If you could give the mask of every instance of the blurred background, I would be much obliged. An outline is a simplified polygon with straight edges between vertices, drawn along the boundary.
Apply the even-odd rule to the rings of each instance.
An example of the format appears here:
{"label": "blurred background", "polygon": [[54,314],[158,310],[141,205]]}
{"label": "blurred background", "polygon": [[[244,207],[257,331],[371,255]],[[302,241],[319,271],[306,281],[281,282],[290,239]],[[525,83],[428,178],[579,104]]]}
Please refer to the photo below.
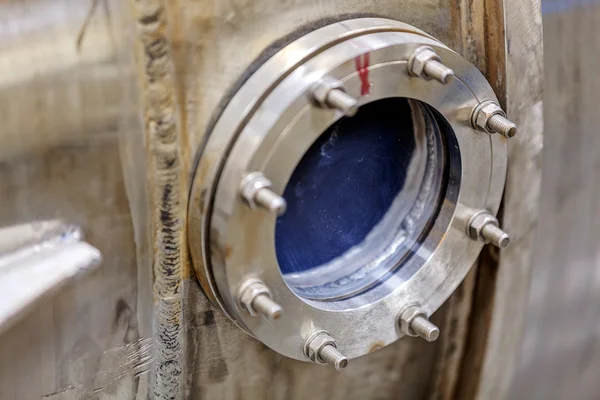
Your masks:
{"label": "blurred background", "polygon": [[544,139],[541,193],[533,256],[533,265],[518,366],[514,372],[514,379],[509,398],[522,399],[600,399],[600,255],[600,137],[596,121],[600,108],[596,97],[600,90],[600,78],[596,72],[600,66],[600,2],[592,0],[543,0],[542,5],[544,51],[544,78],[543,93],[544,115]]}

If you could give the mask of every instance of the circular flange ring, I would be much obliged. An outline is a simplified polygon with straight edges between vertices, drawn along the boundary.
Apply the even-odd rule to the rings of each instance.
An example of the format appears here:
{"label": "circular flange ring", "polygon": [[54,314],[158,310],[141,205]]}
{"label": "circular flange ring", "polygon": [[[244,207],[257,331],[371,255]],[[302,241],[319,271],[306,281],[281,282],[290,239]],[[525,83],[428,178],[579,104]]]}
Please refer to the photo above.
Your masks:
{"label": "circular flange ring", "polygon": [[[234,96],[211,132],[195,172],[190,202],[189,240],[194,266],[207,294],[233,321],[280,354],[306,361],[302,349],[303,339],[315,330],[325,329],[337,339],[338,346],[350,359],[366,354],[374,343],[389,344],[402,336],[396,325],[396,314],[407,305],[418,303],[428,316],[445,301],[463,279],[478,255],[482,244],[470,240],[465,234],[465,220],[468,210],[485,208],[496,213],[500,202],[506,171],[506,139],[498,135],[490,135],[472,130],[470,123],[471,110],[482,100],[496,100],[493,91],[477,69],[438,41],[410,26],[391,20],[367,18],[337,23],[313,32],[286,47],[265,63]],[[274,248],[275,217],[263,212],[252,212],[239,199],[239,185],[246,173],[259,170],[271,180],[275,192],[282,193],[292,172],[306,150],[326,128],[343,116],[337,110],[314,108],[309,97],[312,85],[324,75],[342,81],[348,93],[358,99],[360,105],[391,97],[404,97],[418,100],[434,108],[450,125],[458,143],[460,155],[459,175],[460,186],[445,195],[455,203],[445,204],[430,234],[414,257],[383,284],[367,292],[348,299],[332,302],[313,301],[298,297],[286,284],[279,270]],[[262,278],[284,310],[281,319],[275,324],[246,314],[239,306],[234,295],[244,280],[252,276]],[[455,73],[456,78],[445,85],[409,76],[406,64],[410,53],[423,44],[432,47]],[[369,53],[370,64],[367,68],[371,85],[369,94],[360,96],[363,85],[361,74],[356,69],[355,59]]]}

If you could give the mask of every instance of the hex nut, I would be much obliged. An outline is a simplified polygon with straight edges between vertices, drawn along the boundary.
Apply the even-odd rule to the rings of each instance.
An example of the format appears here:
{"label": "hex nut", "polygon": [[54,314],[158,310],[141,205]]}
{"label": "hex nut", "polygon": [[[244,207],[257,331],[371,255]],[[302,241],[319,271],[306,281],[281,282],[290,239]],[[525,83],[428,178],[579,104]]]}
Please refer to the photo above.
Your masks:
{"label": "hex nut", "polygon": [[496,115],[500,115],[506,118],[506,113],[502,109],[496,102],[489,100],[481,103],[476,107],[473,113],[472,118],[472,125],[477,128],[491,134],[496,133],[488,127],[488,122],[492,116]]}
{"label": "hex nut", "polygon": [[270,188],[272,185],[270,181],[260,172],[252,172],[245,176],[241,183],[240,190],[240,194],[243,200],[249,205],[251,209],[255,209],[257,206],[254,200],[256,194],[260,189],[265,188]]}
{"label": "hex nut", "polygon": [[327,99],[330,91],[335,90],[340,90],[345,92],[345,90],[342,83],[339,81],[329,77],[324,77],[316,83],[313,87],[312,92],[312,98],[320,107],[330,108],[327,103]]}
{"label": "hex nut", "polygon": [[307,338],[304,345],[304,352],[305,356],[315,363],[322,364],[327,364],[318,356],[322,348],[328,345],[333,346],[337,348],[335,341],[326,331],[317,331]]}
{"label": "hex nut", "polygon": [[498,227],[499,225],[498,221],[493,215],[486,211],[482,210],[471,217],[467,225],[468,236],[475,240],[480,240],[486,242],[482,235],[482,231],[485,226],[489,224],[492,224]]}
{"label": "hex nut", "polygon": [[415,76],[421,77],[428,80],[432,78],[427,76],[424,72],[426,63],[432,60],[436,61],[441,62],[441,58],[439,56],[431,47],[427,46],[422,46],[418,48],[410,55],[408,63],[410,73]]}
{"label": "hex nut", "polygon": [[239,295],[239,301],[241,305],[250,315],[254,316],[258,315],[254,309],[252,305],[253,302],[256,297],[263,294],[272,297],[269,289],[259,280],[252,280],[247,282],[240,288]]}
{"label": "hex nut", "polygon": [[427,318],[426,314],[419,308],[416,306],[409,306],[400,313],[399,324],[400,330],[404,333],[409,336],[415,337],[419,336],[410,328],[411,323],[416,317],[421,316]]}

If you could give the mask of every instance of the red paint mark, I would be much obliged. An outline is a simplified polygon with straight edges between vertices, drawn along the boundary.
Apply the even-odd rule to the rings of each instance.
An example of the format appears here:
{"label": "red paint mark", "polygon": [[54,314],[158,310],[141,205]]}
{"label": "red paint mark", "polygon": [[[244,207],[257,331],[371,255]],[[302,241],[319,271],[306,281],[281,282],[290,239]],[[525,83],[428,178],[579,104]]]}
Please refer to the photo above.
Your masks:
{"label": "red paint mark", "polygon": [[370,53],[366,53],[361,56],[355,57],[355,65],[361,81],[361,96],[369,95],[371,88],[371,84],[370,84],[368,75],[369,73],[368,69],[370,62]]}

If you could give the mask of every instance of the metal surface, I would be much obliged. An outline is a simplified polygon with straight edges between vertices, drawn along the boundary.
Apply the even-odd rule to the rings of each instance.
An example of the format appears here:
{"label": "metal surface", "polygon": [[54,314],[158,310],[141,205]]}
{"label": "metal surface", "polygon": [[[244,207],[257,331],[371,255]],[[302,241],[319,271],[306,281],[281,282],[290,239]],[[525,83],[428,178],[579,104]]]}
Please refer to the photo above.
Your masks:
{"label": "metal surface", "polygon": [[22,319],[35,304],[53,294],[71,280],[92,270],[100,264],[101,254],[97,249],[82,240],[82,232],[78,227],[50,221],[45,223],[41,222],[0,229],[0,292],[2,296],[0,307],[0,333],[10,327],[18,320]]}
{"label": "metal surface", "polygon": [[[506,69],[501,78],[506,88],[505,108],[509,116],[519,127],[521,133],[509,140],[509,161],[501,216],[502,226],[512,237],[511,245],[499,252],[489,248],[482,255],[474,294],[469,337],[461,369],[461,379],[456,388],[456,399],[521,399],[510,392],[511,382],[517,369],[518,359],[522,356],[523,331],[531,329],[533,321],[526,313],[526,305],[531,283],[530,279],[532,260],[535,255],[534,240],[543,220],[547,218],[553,219],[553,213],[539,213],[541,176],[545,173],[542,164],[542,149],[546,142],[542,114],[545,107],[542,100],[543,86],[543,74],[542,19],[540,1],[505,0],[502,13],[493,17],[504,16],[506,41],[501,46],[505,53]],[[544,384],[542,379],[538,384],[529,379],[525,385],[533,389]],[[548,332],[538,332],[535,340],[543,340]],[[560,53],[559,58],[568,63],[569,58]],[[558,158],[554,157],[555,165],[559,165]],[[565,35],[566,42],[572,40]]]}
{"label": "metal surface", "polygon": [[[183,0],[167,3],[166,13],[171,17],[167,29],[174,65],[174,85],[178,92],[181,122],[190,162],[196,148],[202,144],[216,111],[221,108],[247,67],[273,53],[271,44],[299,30],[304,33],[329,23],[354,16],[377,15],[410,23],[435,36],[473,63],[488,78],[501,101],[505,98],[504,85],[506,81],[502,1],[471,2],[467,1],[451,2],[436,0],[384,0],[375,2],[323,0],[257,0],[250,2],[221,2]],[[259,341],[250,339],[209,304],[192,274],[184,286],[186,296],[184,322],[188,332],[186,346],[189,366],[184,373],[189,384],[191,398],[251,399],[256,398],[328,399],[403,398],[436,398],[449,399],[459,376],[460,362],[466,344],[474,275],[470,275],[459,289],[432,318],[442,329],[440,338],[434,345],[411,339],[399,341],[369,356],[354,360],[342,375],[331,368],[317,368],[282,357],[272,351],[266,351]],[[198,223],[191,214],[186,226]],[[183,163],[181,173],[187,177],[190,173]],[[139,0],[140,4],[156,3],[148,0]],[[380,344],[372,343],[373,352]],[[510,111],[511,118],[520,116]]]}
{"label": "metal surface", "polygon": [[511,374],[512,382],[507,398],[536,400],[543,399],[574,399],[591,400],[600,398],[600,261],[600,137],[598,133],[598,96],[600,85],[597,71],[600,64],[600,3],[595,1],[557,0],[542,0],[544,52],[544,138],[539,218],[531,267],[531,279],[522,309],[526,323],[515,351],[519,355]]}
{"label": "metal surface", "polygon": [[[401,345],[354,364],[333,393],[321,384],[331,371],[317,368],[313,372],[290,360],[284,360],[244,335],[210,306],[200,291],[192,271],[188,270],[187,250],[177,234],[187,224],[185,214],[177,211],[187,203],[186,183],[193,153],[221,96],[253,59],[275,39],[320,18],[335,18],[344,13],[377,14],[416,22],[448,43],[459,44],[458,18],[445,3],[429,0],[407,0],[400,8],[395,0],[381,2],[314,0],[231,2],[189,1],[1,0],[0,5],[0,98],[2,118],[2,226],[44,218],[63,218],[86,226],[88,240],[104,253],[103,268],[72,285],[67,285],[52,300],[40,302],[31,313],[2,336],[0,351],[0,399],[147,398],[154,395],[175,398],[187,395],[193,398],[302,398],[309,385],[313,398],[364,398],[366,392],[381,397],[386,393],[424,393],[429,387],[424,375],[435,381],[435,374],[403,373],[401,386],[395,377],[409,363],[414,367],[414,351],[419,351],[419,366],[432,371],[437,350]],[[390,373],[373,376],[367,384],[351,377],[365,376],[367,365],[387,365]],[[457,300],[444,313],[460,316],[466,302]],[[171,168],[156,171],[158,162]],[[165,389],[164,380],[169,379],[173,386]],[[185,140],[173,140],[172,131]],[[178,94],[175,101],[164,94]],[[143,92],[136,86],[149,84]]]}
{"label": "metal surface", "polygon": [[[368,353],[371,343],[389,344],[403,335],[394,328],[396,318],[389,310],[399,310],[408,304],[418,302],[427,313],[432,313],[446,300],[467,273],[481,249],[481,244],[470,240],[464,233],[466,221],[461,218],[463,208],[487,208],[494,212],[498,209],[506,166],[506,139],[498,135],[482,135],[470,128],[471,110],[482,101],[495,99],[495,95],[479,71],[447,47],[412,27],[398,22],[381,19],[357,19],[327,26],[294,42],[265,63],[237,92],[215,125],[201,154],[194,179],[189,210],[192,220],[203,224],[189,224],[190,249],[196,270],[202,282],[210,284],[209,295],[226,314],[268,346],[289,357],[303,360],[302,336],[315,329],[327,329],[337,338],[339,346],[350,359]],[[299,298],[285,283],[279,269],[273,245],[274,217],[252,213],[240,204],[237,195],[240,180],[249,171],[260,171],[272,182],[275,193],[281,193],[304,151],[334,122],[342,116],[339,111],[313,108],[310,97],[314,83],[326,75],[343,82],[348,94],[357,98],[362,106],[380,99],[395,97],[408,97],[427,103],[441,114],[451,127],[460,150],[460,157],[449,155],[449,177],[446,196],[430,234],[425,238],[415,256],[382,284],[351,298],[327,302]],[[269,325],[241,313],[233,292],[248,275],[260,276],[285,311],[276,331]],[[458,77],[443,85],[433,80],[414,79],[407,71],[407,60],[414,49],[424,45],[433,47]],[[368,97],[355,64],[355,59],[366,53],[370,56]],[[381,264],[394,260],[394,252],[385,254]],[[453,219],[455,206],[459,217]]]}
{"label": "metal surface", "polygon": [[[10,400],[32,399],[121,398],[148,397],[149,366],[153,358],[151,309],[153,300],[150,262],[151,246],[145,247],[147,231],[133,222],[140,215],[145,216],[144,197],[127,189],[142,187],[145,182],[145,164],[135,155],[144,152],[139,103],[133,95],[138,80],[130,44],[135,39],[135,25],[132,21],[128,2],[119,1],[39,0],[0,0],[0,117],[2,121],[0,159],[0,226],[11,226],[39,221],[62,219],[85,228],[85,240],[103,254],[102,266],[76,278],[33,304],[21,319],[2,332],[0,339],[0,398]],[[68,266],[62,262],[41,274],[29,274],[21,285],[47,284]],[[78,247],[82,261],[88,249],[82,244],[62,247],[62,260],[71,258],[73,249]],[[130,152],[120,147],[121,139],[135,143]],[[56,258],[60,251],[47,253]]]}
{"label": "metal surface", "polygon": [[[224,92],[272,41],[321,18],[341,19],[351,15],[380,15],[416,24],[461,53],[489,77],[499,97],[503,97],[503,58],[498,77],[486,67],[486,60],[497,59],[493,49],[505,39],[490,32],[482,3],[427,0],[390,1],[266,0],[221,2],[188,0],[173,2],[146,0],[132,1],[0,0],[2,106],[4,127],[2,152],[3,225],[44,218],[64,217],[90,227],[89,241],[106,253],[103,270],[64,290],[52,301],[44,302],[2,338],[0,394],[1,399],[148,398],[150,381],[171,379],[177,391],[155,386],[155,396],[234,399],[279,398],[314,399],[417,398],[450,394],[455,380],[452,373],[463,348],[473,278],[434,316],[442,327],[451,326],[434,346],[403,342],[356,361],[345,373],[333,376],[336,371],[309,367],[281,357],[248,338],[212,308],[201,293],[192,271],[187,271],[187,250],[179,232],[187,225],[186,216],[178,209],[186,206],[186,187],[193,151],[202,142],[205,129]],[[149,83],[140,102],[128,92],[140,82]],[[168,143],[168,153],[162,141],[176,130],[179,139]],[[157,354],[156,370],[168,372],[155,380],[155,368],[147,369]],[[499,9],[497,2],[485,2],[485,13]],[[155,170],[156,158],[171,168]],[[130,60],[142,48],[137,64]],[[155,326],[160,326],[155,339],[151,337]],[[121,138],[127,145],[116,145]]]}

